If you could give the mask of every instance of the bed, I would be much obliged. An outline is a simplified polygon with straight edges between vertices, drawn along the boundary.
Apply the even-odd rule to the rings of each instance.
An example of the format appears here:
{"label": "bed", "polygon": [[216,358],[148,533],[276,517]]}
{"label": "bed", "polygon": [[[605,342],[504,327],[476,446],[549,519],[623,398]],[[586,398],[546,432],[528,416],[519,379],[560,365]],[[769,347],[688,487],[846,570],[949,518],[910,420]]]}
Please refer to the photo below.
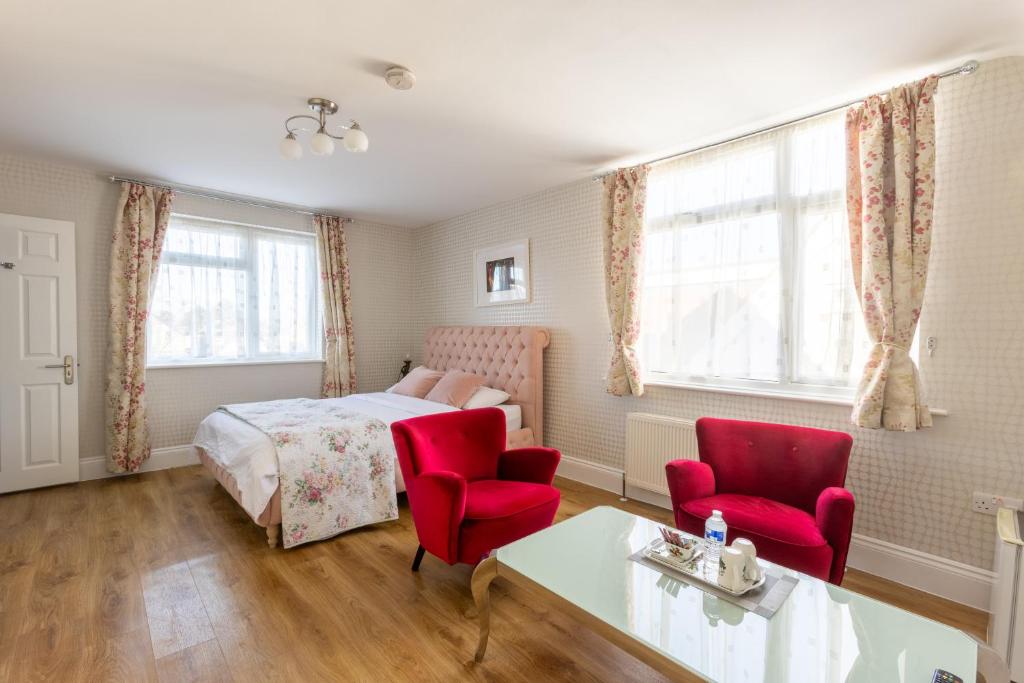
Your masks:
{"label": "bed", "polygon": [[[429,368],[442,371],[456,369],[484,376],[486,385],[510,394],[508,402],[501,407],[506,415],[508,448],[543,444],[543,352],[550,340],[547,329],[527,326],[479,326],[475,327],[433,327],[426,333],[421,362]],[[193,443],[200,461],[257,525],[265,527],[268,545],[275,548],[281,538],[282,506],[277,447],[267,433],[231,413],[218,410],[206,417],[200,425]],[[419,415],[459,410],[448,405],[381,392],[324,400],[345,409],[374,418],[385,424]],[[392,445],[388,439],[389,456],[394,466],[395,491],[405,491]]]}

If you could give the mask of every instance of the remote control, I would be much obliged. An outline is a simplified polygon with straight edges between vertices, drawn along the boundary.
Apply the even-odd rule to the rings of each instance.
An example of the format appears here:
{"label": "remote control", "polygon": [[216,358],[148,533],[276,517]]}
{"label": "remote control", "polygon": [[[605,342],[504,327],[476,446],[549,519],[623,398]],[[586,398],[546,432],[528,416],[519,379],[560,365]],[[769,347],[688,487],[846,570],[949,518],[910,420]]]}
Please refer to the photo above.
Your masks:
{"label": "remote control", "polygon": [[932,683],[963,683],[963,680],[959,677],[947,671],[939,669],[936,669],[933,674]]}

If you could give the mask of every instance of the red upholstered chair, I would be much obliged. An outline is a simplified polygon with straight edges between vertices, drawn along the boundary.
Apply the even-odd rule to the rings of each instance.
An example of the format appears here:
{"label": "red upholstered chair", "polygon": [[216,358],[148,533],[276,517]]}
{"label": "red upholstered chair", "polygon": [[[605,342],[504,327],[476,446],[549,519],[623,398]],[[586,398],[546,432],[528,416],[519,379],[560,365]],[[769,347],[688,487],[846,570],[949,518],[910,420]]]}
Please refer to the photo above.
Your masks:
{"label": "red upholstered chair", "polygon": [[535,447],[506,450],[505,415],[497,407],[428,415],[393,423],[391,428],[415,526],[420,544],[411,569],[417,571],[425,550],[450,564],[459,563],[476,564],[492,550],[551,525],[560,501],[560,492],[551,485],[560,456],[559,450]]}
{"label": "red upholstered chair", "polygon": [[702,537],[706,520],[714,509],[721,510],[728,527],[727,544],[737,537],[748,537],[765,559],[839,585],[843,578],[852,531],[854,511],[854,497],[844,486],[852,440],[846,433],[782,425],[701,417],[696,426],[700,462],[676,459],[665,467],[677,528]]}

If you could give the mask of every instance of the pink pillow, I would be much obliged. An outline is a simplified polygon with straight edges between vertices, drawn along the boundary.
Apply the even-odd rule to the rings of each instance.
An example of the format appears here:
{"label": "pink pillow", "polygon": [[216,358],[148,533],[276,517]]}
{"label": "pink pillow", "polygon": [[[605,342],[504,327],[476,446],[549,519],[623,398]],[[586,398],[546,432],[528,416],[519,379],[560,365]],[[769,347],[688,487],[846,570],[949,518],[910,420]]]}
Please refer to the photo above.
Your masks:
{"label": "pink pillow", "polygon": [[425,398],[443,376],[443,372],[429,369],[423,366],[418,366],[412,370],[401,380],[388,391],[394,393],[419,398]]}
{"label": "pink pillow", "polygon": [[436,384],[425,397],[426,400],[447,404],[460,409],[476,392],[484,384],[485,378],[481,376],[453,369],[448,371]]}

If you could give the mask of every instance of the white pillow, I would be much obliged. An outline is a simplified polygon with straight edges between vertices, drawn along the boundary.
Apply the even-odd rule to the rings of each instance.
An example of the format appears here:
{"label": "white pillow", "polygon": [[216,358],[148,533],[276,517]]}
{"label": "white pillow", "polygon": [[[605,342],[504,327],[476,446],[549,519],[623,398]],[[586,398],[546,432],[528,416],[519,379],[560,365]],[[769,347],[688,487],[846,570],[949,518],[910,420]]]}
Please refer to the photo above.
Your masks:
{"label": "white pillow", "polygon": [[510,398],[509,394],[503,391],[488,387],[483,386],[478,389],[462,407],[464,409],[473,409],[497,406],[504,403]]}

